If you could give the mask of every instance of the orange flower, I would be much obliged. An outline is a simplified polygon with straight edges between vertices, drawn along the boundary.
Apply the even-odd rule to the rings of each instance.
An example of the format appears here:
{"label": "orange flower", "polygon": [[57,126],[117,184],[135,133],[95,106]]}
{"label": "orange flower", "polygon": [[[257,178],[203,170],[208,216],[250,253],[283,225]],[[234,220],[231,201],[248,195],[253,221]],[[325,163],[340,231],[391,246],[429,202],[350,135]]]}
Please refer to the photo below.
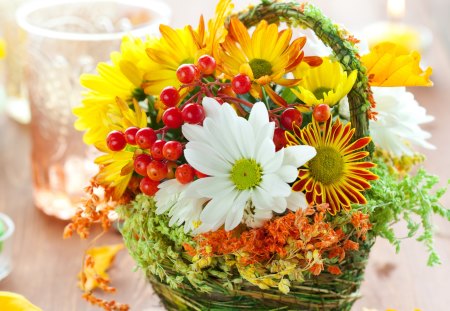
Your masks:
{"label": "orange flower", "polygon": [[262,87],[276,104],[283,106],[287,103],[278,95],[273,90],[270,86],[271,83],[291,87],[299,83],[300,79],[285,79],[284,75],[294,70],[301,62],[304,54],[302,49],[306,41],[305,37],[296,38],[291,44],[292,32],[290,28],[278,32],[277,24],[269,24],[264,20],[259,23],[251,36],[243,23],[238,18],[232,18],[229,29],[229,33],[222,45],[222,49],[218,51],[217,57],[219,69],[231,78],[240,73],[248,75],[253,82],[251,93],[255,98],[262,98]]}

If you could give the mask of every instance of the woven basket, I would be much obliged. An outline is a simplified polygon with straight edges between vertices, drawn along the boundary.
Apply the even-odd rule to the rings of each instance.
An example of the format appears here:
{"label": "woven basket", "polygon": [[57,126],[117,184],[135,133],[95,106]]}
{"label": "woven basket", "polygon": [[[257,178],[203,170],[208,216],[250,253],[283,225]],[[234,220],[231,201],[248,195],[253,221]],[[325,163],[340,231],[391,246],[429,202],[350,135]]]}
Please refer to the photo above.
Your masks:
{"label": "woven basket", "polygon": [[[277,289],[263,290],[245,281],[234,289],[224,288],[213,276],[203,281],[214,290],[208,293],[198,292],[189,282],[184,281],[176,288],[160,281],[154,270],[149,268],[151,245],[155,243],[159,245],[164,241],[164,245],[175,251],[182,252],[182,246],[168,238],[167,232],[161,232],[160,237],[155,235],[156,225],[148,220],[155,216],[153,200],[149,199],[146,204],[135,203],[120,211],[124,220],[122,231],[127,248],[139,266],[146,274],[165,307],[169,310],[340,310],[348,310],[359,297],[358,291],[362,280],[367,260],[374,238],[369,237],[360,247],[358,251],[351,252],[340,265],[343,274],[337,276],[324,271],[318,276],[312,276],[301,283],[293,283],[289,294],[281,294]],[[248,28],[264,19],[271,23],[285,22],[294,27],[310,28],[328,46],[332,48],[335,56],[342,64],[346,71],[358,70],[357,81],[348,96],[350,105],[351,123],[356,129],[354,139],[369,136],[367,110],[369,106],[368,97],[370,90],[367,77],[357,55],[357,51],[347,39],[349,35],[337,27],[314,6],[295,3],[286,3],[264,1],[259,5],[237,15]],[[168,273],[174,272],[173,261],[164,259],[157,263]],[[240,275],[236,269],[228,279],[233,279]],[[187,267],[190,263],[187,259],[182,258]]]}

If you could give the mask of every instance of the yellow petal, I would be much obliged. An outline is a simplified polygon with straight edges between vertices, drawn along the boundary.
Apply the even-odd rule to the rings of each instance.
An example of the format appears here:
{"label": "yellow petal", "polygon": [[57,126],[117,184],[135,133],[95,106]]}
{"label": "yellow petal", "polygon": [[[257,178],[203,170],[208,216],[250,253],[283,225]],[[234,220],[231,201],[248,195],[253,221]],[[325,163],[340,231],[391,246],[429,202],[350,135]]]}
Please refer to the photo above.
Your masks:
{"label": "yellow petal", "polygon": [[23,296],[15,293],[10,292],[0,291],[0,302],[1,310],[10,311],[42,311],[42,309],[34,305],[30,302]]}
{"label": "yellow petal", "polygon": [[4,56],[5,58],[6,52],[6,44],[4,40],[0,38],[0,58],[1,60]]}
{"label": "yellow petal", "polygon": [[94,262],[93,266],[84,265],[84,271],[86,278],[84,284],[80,284],[80,288],[86,292],[89,292],[96,288],[99,284],[96,279],[98,277],[108,280],[110,278],[106,272],[109,268],[112,263],[117,252],[124,248],[123,244],[118,244],[116,245],[110,245],[99,247],[90,248],[86,252],[86,256],[91,256]]}
{"label": "yellow petal", "polygon": [[420,54],[415,51],[410,52],[403,47],[390,42],[385,42],[377,45],[372,48],[370,53],[362,57],[362,61],[367,70],[367,74],[369,78],[369,82],[371,86],[432,86],[433,84],[429,78],[433,70],[429,67],[423,71],[420,67]]}

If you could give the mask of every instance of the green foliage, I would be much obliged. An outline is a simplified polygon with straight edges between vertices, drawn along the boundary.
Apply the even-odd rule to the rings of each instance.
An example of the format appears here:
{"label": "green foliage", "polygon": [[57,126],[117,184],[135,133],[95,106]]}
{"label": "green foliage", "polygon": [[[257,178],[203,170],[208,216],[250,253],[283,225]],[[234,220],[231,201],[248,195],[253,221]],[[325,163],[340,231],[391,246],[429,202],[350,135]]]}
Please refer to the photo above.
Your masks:
{"label": "green foliage", "polygon": [[153,198],[143,195],[138,195],[133,202],[128,205],[120,207],[118,210],[120,216],[124,221],[121,227],[121,232],[127,248],[137,264],[139,268],[143,270],[150,279],[157,277],[163,282],[174,288],[178,287],[182,282],[187,281],[193,286],[201,291],[208,291],[209,287],[205,286],[203,280],[205,276],[201,271],[197,272],[191,268],[191,261],[184,257],[183,243],[191,244],[193,239],[184,233],[183,227],[168,227],[169,219],[167,215],[157,215],[155,212],[155,204]]}
{"label": "green foliage", "polygon": [[368,207],[370,215],[370,219],[373,225],[372,234],[383,237],[395,246],[397,251],[400,249],[400,238],[396,236],[392,225],[403,220],[406,224],[408,231],[408,237],[416,236],[420,230],[417,240],[424,243],[429,253],[428,265],[432,266],[440,263],[440,259],[435,250],[434,245],[434,238],[432,218],[434,213],[450,221],[450,210],[442,206],[439,201],[446,191],[446,187],[435,190],[439,182],[439,177],[428,174],[422,167],[414,174],[402,176],[393,172],[386,164],[381,161],[377,161],[379,166],[373,170],[380,178],[372,184],[372,188],[366,194],[369,201]]}

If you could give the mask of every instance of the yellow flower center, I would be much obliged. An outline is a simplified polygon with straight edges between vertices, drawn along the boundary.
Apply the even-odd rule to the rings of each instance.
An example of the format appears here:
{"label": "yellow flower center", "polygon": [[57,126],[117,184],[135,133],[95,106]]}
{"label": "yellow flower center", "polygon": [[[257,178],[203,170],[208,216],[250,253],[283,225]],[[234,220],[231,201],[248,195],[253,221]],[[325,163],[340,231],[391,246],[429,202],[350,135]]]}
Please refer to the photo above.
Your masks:
{"label": "yellow flower center", "polygon": [[312,177],[316,180],[325,185],[333,184],[339,180],[343,173],[344,165],[344,161],[340,153],[335,149],[331,147],[317,147],[317,155],[313,159],[309,161],[309,170]]}
{"label": "yellow flower center", "polygon": [[320,87],[313,92],[313,93],[315,97],[319,100],[323,99],[327,93],[333,89],[325,87],[324,87]]}
{"label": "yellow flower center", "polygon": [[235,185],[237,189],[241,190],[245,190],[253,188],[257,186],[261,183],[262,179],[262,169],[260,165],[253,159],[247,159],[243,158],[235,162],[231,170],[231,180]]}
{"label": "yellow flower center", "polygon": [[255,79],[259,79],[261,77],[272,74],[272,67],[271,63],[266,60],[262,59],[255,58],[250,61],[249,64],[252,70]]}

